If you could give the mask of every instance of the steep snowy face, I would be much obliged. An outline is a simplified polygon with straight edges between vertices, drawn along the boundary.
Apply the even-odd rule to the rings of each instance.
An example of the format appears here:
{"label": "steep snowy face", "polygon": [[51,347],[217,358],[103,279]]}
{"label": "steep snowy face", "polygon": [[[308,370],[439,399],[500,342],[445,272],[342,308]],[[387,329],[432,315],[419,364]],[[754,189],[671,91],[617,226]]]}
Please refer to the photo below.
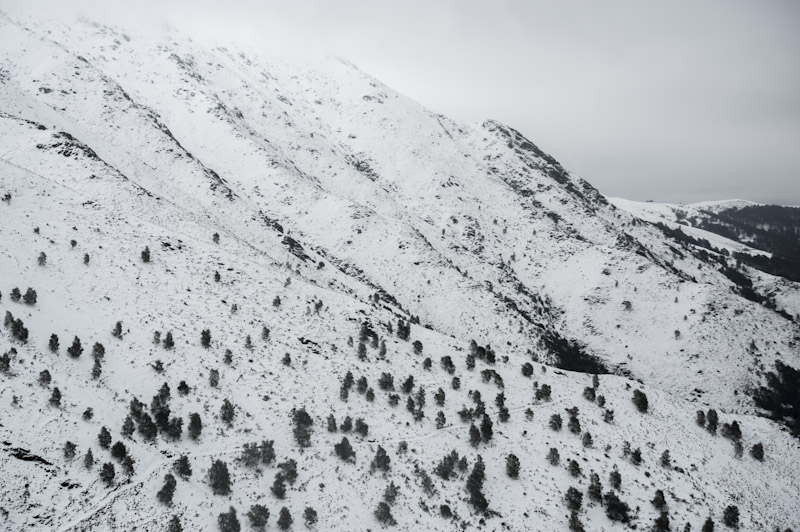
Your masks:
{"label": "steep snowy face", "polygon": [[[389,510],[401,529],[449,530],[456,526],[545,530],[567,528],[564,493],[572,483],[585,490],[594,471],[606,484],[612,471],[621,471],[633,521],[645,526],[661,514],[650,503],[655,488],[670,492],[669,516],[681,525],[721,514],[739,492],[742,529],[759,530],[795,524],[799,518],[794,502],[800,487],[796,442],[775,423],[758,417],[750,396],[776,361],[800,367],[796,321],[742,295],[741,281],[721,253],[710,256],[653,224],[649,214],[606,199],[518,132],[494,121],[468,126],[429,111],[341,60],[289,63],[172,34],[147,36],[84,21],[68,26],[0,16],[0,196],[9,195],[0,206],[0,308],[12,315],[0,339],[9,367],[0,373],[2,400],[14,406],[0,415],[7,460],[0,473],[12,481],[0,500],[14,529],[154,529],[178,514],[186,530],[215,529],[218,515],[233,505],[242,514],[254,504],[288,508],[297,526],[307,505],[318,509],[320,530],[367,530],[379,526],[374,511],[391,481],[401,493]],[[737,420],[744,426],[741,439],[715,438],[695,421],[696,409],[719,411],[720,425]],[[196,475],[180,480],[172,507],[155,498],[175,460],[185,454]],[[242,445],[272,440],[289,494],[281,499],[274,462],[244,459]],[[587,501],[579,517],[590,530],[622,529],[597,500]],[[211,460],[225,460],[235,481],[230,496],[218,496],[208,477]],[[463,487],[477,463],[485,464],[488,514]],[[126,446],[135,466],[110,457],[96,435],[105,427]],[[117,479],[107,482],[80,462],[87,449],[116,470]],[[466,458],[467,470],[437,469],[450,450]],[[761,440],[768,446],[766,462],[736,456]],[[135,397],[160,424],[154,438],[132,402]],[[11,289],[31,287],[39,294],[33,304],[12,300]],[[510,453],[522,459],[520,479],[510,482],[505,465]],[[391,474],[370,465],[379,448],[391,454]],[[348,436],[356,457],[342,461],[332,449]],[[651,409],[645,414],[630,401],[634,389],[646,391]],[[303,444],[301,407],[312,419],[312,445]],[[204,420],[200,438],[187,437],[192,413]],[[639,449],[649,470],[631,461],[627,444]],[[78,446],[78,458],[64,458],[62,448],[68,440]],[[84,356],[67,354],[75,336],[83,340]],[[553,431],[553,416],[563,416],[570,430]],[[560,467],[545,459],[551,448],[561,449]],[[658,466],[664,450],[670,450],[676,466]],[[286,480],[290,459],[299,471],[297,483]],[[135,433],[123,429],[129,413]],[[355,429],[338,429],[349,418]]]}

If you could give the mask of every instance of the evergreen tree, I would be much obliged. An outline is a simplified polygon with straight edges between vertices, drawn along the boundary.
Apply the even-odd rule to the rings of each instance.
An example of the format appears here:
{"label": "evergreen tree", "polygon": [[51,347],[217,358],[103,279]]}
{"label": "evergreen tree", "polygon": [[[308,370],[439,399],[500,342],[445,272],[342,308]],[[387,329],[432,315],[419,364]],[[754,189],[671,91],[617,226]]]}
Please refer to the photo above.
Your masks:
{"label": "evergreen tree", "polygon": [[569,487],[565,494],[564,498],[566,502],[568,509],[573,512],[577,512],[581,510],[583,495],[579,490],[574,487]]}
{"label": "evergreen tree", "polygon": [[606,515],[613,521],[618,521],[626,523],[630,520],[629,511],[630,513],[630,508],[627,503],[621,501],[614,491],[610,491],[605,494],[604,498],[606,507]]}
{"label": "evergreen tree", "polygon": [[446,423],[446,419],[444,414],[441,410],[437,412],[436,421],[436,425],[437,429],[440,429],[444,427]]}
{"label": "evergreen tree", "polygon": [[610,484],[613,489],[620,490],[621,486],[621,475],[615,465],[615,469],[609,474],[609,480]]}
{"label": "evergreen tree", "polygon": [[173,349],[174,345],[174,341],[173,336],[171,331],[168,331],[165,337],[163,342],[163,346],[166,350],[170,350]]}
{"label": "evergreen tree", "polygon": [[573,477],[577,477],[581,475],[581,469],[577,461],[571,458],[568,462],[568,470]]}
{"label": "evergreen tree", "polygon": [[93,345],[92,356],[95,360],[102,360],[105,355],[105,348],[101,343],[97,342]]}
{"label": "evergreen tree", "polygon": [[482,458],[479,454],[470,474],[467,479],[466,485],[469,496],[469,502],[475,510],[481,513],[485,513],[488,509],[488,502],[482,490],[485,477],[485,467]]}
{"label": "evergreen tree", "polygon": [[93,454],[91,450],[92,449],[88,449],[85,455],[84,454],[83,464],[86,469],[91,469],[93,466],[95,462]]}
{"label": "evergreen tree", "polygon": [[376,454],[371,463],[370,468],[371,473],[377,470],[386,473],[390,470],[391,466],[390,467],[391,460],[384,448],[379,445],[377,449]]}
{"label": "evergreen tree", "polygon": [[395,482],[391,482],[386,488],[384,492],[383,497],[384,501],[388,503],[389,505],[393,505],[399,492],[399,487],[393,483]]}
{"label": "evergreen tree", "polygon": [[663,510],[666,506],[666,502],[663,491],[659,489],[660,490],[656,490],[654,497],[651,502],[658,510]]}
{"label": "evergreen tree", "polygon": [[230,492],[231,483],[227,465],[228,464],[218,459],[212,462],[208,475],[209,480],[212,490],[215,495],[228,495]]}
{"label": "evergreen tree", "polygon": [[143,438],[147,441],[152,441],[156,437],[158,432],[158,428],[150,416],[150,415],[145,412],[143,412],[139,421],[138,431]]}
{"label": "evergreen tree", "polygon": [[84,265],[88,265],[90,261],[90,257],[88,253],[85,253],[83,259],[83,261]]}
{"label": "evergreen tree", "polygon": [[602,486],[598,473],[592,472],[590,476],[590,484],[588,490],[588,495],[590,499],[598,502],[602,502]]}
{"label": "evergreen tree", "polygon": [[211,334],[209,329],[205,329],[201,331],[201,343],[202,347],[207,348],[209,348],[211,340]]}
{"label": "evergreen tree", "polygon": [[107,487],[110,487],[114,480],[115,476],[115,472],[114,465],[109,462],[103,464],[100,472],[100,476],[101,480],[105,483]]}
{"label": "evergreen tree", "polygon": [[270,514],[269,510],[264,506],[260,504],[252,505],[247,515],[252,527],[258,530],[263,530],[267,524]]}
{"label": "evergreen tree", "polygon": [[89,407],[83,412],[82,417],[85,421],[90,421],[93,417],[94,413],[93,412],[93,408]]}
{"label": "evergreen tree", "polygon": [[169,522],[167,529],[167,532],[183,532],[183,528],[180,521],[179,517],[177,515],[173,515]]}
{"label": "evergreen tree", "polygon": [[202,432],[202,422],[199,414],[195,413],[191,413],[189,417],[188,432],[189,438],[196,441],[200,436]]}
{"label": "evergreen tree", "polygon": [[655,519],[653,527],[653,532],[668,532],[671,530],[670,526],[669,517],[667,512],[662,511],[659,516],[659,517]]}
{"label": "evergreen tree", "polygon": [[274,478],[273,484],[271,488],[271,491],[276,498],[281,499],[285,498],[286,488],[285,476],[281,473],[277,473]]}
{"label": "evergreen tree", "polygon": [[240,532],[240,525],[235,508],[231,506],[228,512],[223,512],[218,515],[218,525],[220,532]]}
{"label": "evergreen tree", "polygon": [[559,451],[554,447],[549,450],[547,457],[547,461],[552,465],[555,466],[559,464],[560,460]]}
{"label": "evergreen tree", "polygon": [[176,486],[176,481],[173,475],[168,473],[164,478],[164,484],[157,494],[158,501],[167,506],[171,506]]}
{"label": "evergreen tree", "polygon": [[293,522],[293,519],[287,507],[282,507],[279,513],[279,517],[277,522],[278,526],[281,530],[288,530],[291,526]]}
{"label": "evergreen tree", "polygon": [[25,304],[30,305],[35,305],[38,297],[36,292],[33,288],[29,287],[28,288],[22,299]]}
{"label": "evergreen tree", "polygon": [[45,253],[46,252],[40,252],[39,256],[38,257],[38,262],[39,266],[45,266],[47,262],[47,257]]}
{"label": "evergreen tree", "polygon": [[13,302],[19,302],[19,301],[21,297],[21,293],[18,287],[14,287],[11,291],[10,293],[10,297]]}
{"label": "evergreen tree", "polygon": [[70,441],[66,441],[63,451],[64,453],[64,457],[68,460],[74,459],[76,452],[76,445]]}
{"label": "evergreen tree", "polygon": [[588,431],[583,434],[582,441],[584,447],[589,448],[593,447],[593,439],[590,433]]}
{"label": "evergreen tree", "polygon": [[233,404],[226,398],[224,400],[220,410],[220,418],[227,426],[231,427],[236,414]]}
{"label": "evergreen tree", "polygon": [[334,448],[336,455],[343,460],[350,462],[354,462],[355,458],[355,454],[349,441],[347,437],[343,437],[341,442],[335,445]]}
{"label": "evergreen tree", "polygon": [[549,425],[552,430],[557,431],[561,430],[562,426],[562,417],[558,414],[553,414],[550,419],[549,421]]}
{"label": "evergreen tree", "polygon": [[716,435],[717,431],[718,423],[718,413],[713,409],[709,409],[706,418],[706,429],[712,434]]}
{"label": "evergreen tree", "polygon": [[57,335],[55,334],[51,334],[49,342],[49,348],[51,352],[56,353],[58,352],[60,346],[59,345],[59,339]]}
{"label": "evergreen tree", "polygon": [[493,424],[491,420],[488,415],[484,414],[481,424],[480,428],[482,441],[485,443],[489,442],[493,436]]}
{"label": "evergreen tree", "polygon": [[141,253],[141,259],[143,263],[149,263],[151,258],[150,256],[150,252],[149,247],[146,246],[142,252]]}
{"label": "evergreen tree", "polygon": [[634,404],[639,411],[643,413],[647,413],[649,405],[648,404],[648,399],[646,395],[642,391],[637,389],[633,393],[632,400]]}
{"label": "evergreen tree", "polygon": [[708,518],[707,518],[701,530],[701,532],[714,532],[715,526],[714,522],[710,517]]}
{"label": "evergreen tree", "polygon": [[734,528],[738,528],[739,524],[739,510],[737,506],[733,505],[728,505],[725,509],[723,513],[723,522],[727,527]]}
{"label": "evergreen tree", "polygon": [[121,339],[122,337],[122,323],[121,321],[117,321],[113,330],[112,331],[112,336],[117,337],[115,338]]}
{"label": "evergreen tree", "polygon": [[190,478],[192,474],[192,470],[190,462],[187,455],[181,455],[178,459],[173,462],[173,469],[184,481]]}
{"label": "evergreen tree", "polygon": [[61,406],[61,402],[62,396],[60,391],[58,387],[54,387],[50,397],[49,402],[54,407],[58,408]]}
{"label": "evergreen tree", "polygon": [[508,476],[513,479],[517,479],[519,475],[520,467],[520,462],[516,455],[512,453],[506,457],[506,471]]}
{"label": "evergreen tree", "polygon": [[471,424],[469,431],[470,437],[470,443],[473,447],[477,447],[480,443],[482,439],[480,431],[474,424]]}
{"label": "evergreen tree", "polygon": [[661,457],[660,462],[662,466],[663,467],[670,468],[671,466],[671,459],[669,450],[665,450],[662,454]]}
{"label": "evergreen tree", "polygon": [[80,339],[76,335],[72,344],[67,350],[67,353],[73,358],[78,358],[82,354],[83,350]]}
{"label": "evergreen tree", "polygon": [[120,462],[124,473],[129,477],[133,475],[134,471],[134,461],[130,455],[126,455]]}
{"label": "evergreen tree", "polygon": [[45,387],[49,386],[51,382],[51,376],[49,371],[45,369],[45,370],[41,371],[39,375],[38,382],[40,386]]}
{"label": "evergreen tree", "polygon": [[396,525],[396,521],[392,515],[391,510],[388,504],[384,501],[380,501],[374,513],[375,519],[380,523],[386,526],[392,526]]}
{"label": "evergreen tree", "polygon": [[759,461],[764,461],[764,451],[763,444],[759,442],[753,445],[750,451],[751,456],[755,459]]}
{"label": "evergreen tree", "polygon": [[93,366],[91,373],[92,378],[96,380],[97,379],[99,378],[102,372],[102,366],[100,360],[101,359],[94,359]]}
{"label": "evergreen tree", "polygon": [[570,515],[570,519],[568,524],[570,532],[586,532],[582,522],[580,520],[578,512],[573,511]]}
{"label": "evergreen tree", "polygon": [[101,449],[109,449],[111,444],[112,438],[110,433],[104,425],[99,432],[98,439]]}
{"label": "evergreen tree", "polygon": [[312,419],[303,406],[299,409],[293,409],[292,416],[294,427],[293,432],[295,439],[300,447],[305,448],[309,447],[311,444],[311,436],[313,423]]}
{"label": "evergreen tree", "polygon": [[310,527],[317,523],[318,517],[316,510],[311,507],[306,507],[304,511],[304,520],[306,527]]}
{"label": "evergreen tree", "polygon": [[127,449],[125,445],[121,441],[117,441],[111,448],[111,456],[119,461],[127,455]]}

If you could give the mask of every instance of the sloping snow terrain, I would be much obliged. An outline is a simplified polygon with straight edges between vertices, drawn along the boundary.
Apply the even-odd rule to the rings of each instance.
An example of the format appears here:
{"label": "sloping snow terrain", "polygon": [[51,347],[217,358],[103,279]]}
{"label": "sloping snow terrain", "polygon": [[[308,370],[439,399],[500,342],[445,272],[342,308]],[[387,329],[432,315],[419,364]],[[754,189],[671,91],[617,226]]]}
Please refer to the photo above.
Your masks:
{"label": "sloping snow terrain", "polygon": [[[753,400],[774,382],[776,367],[800,368],[798,283],[755,270],[670,233],[677,223],[669,208],[608,199],[516,131],[495,121],[466,125],[435,114],[339,59],[291,63],[227,45],[196,42],[176,32],[150,35],[83,21],[68,26],[0,12],[0,311],[6,318],[0,337],[0,530],[179,530],[219,530],[219,515],[234,508],[244,531],[254,504],[270,510],[266,529],[288,528],[326,530],[651,530],[701,530],[706,520],[754,531],[800,528],[800,450],[791,411],[777,415]],[[744,244],[713,235],[712,247],[765,254]],[[215,460],[226,464],[231,489],[220,486]],[[192,475],[179,475],[173,464],[183,456]],[[660,489],[666,504],[652,503]]]}

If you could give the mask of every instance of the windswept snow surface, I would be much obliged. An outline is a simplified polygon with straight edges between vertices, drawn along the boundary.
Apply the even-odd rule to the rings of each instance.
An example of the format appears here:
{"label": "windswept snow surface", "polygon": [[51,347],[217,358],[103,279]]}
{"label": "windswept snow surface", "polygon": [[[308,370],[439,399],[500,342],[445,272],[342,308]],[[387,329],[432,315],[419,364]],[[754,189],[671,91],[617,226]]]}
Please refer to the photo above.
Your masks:
{"label": "windswept snow surface", "polygon": [[[741,531],[800,527],[800,448],[779,424],[759,416],[749,395],[777,359],[798,368],[798,324],[737,295],[724,275],[652,226],[662,208],[632,210],[604,197],[514,130],[494,121],[469,126],[435,114],[341,60],[287,63],[234,47],[195,42],[179,34],[143,35],[84,21],[69,26],[0,14],[0,195],[11,194],[0,206],[0,309],[23,321],[30,338],[21,344],[6,326],[0,336],[0,353],[10,353],[10,370],[0,374],[0,479],[0,528],[11,530],[161,530],[177,514],[186,530],[217,530],[217,515],[233,505],[245,530],[249,506],[262,503],[272,512],[268,529],[275,529],[280,507],[287,506],[300,530],[307,505],[319,512],[318,530],[373,530],[380,527],[373,514],[389,481],[400,487],[392,510],[397,530],[568,530],[564,492],[573,485],[585,494],[579,517],[587,530],[649,529],[659,512],[649,501],[662,488],[672,529],[699,529],[709,515],[720,525],[725,506],[739,507]],[[125,438],[119,433],[133,397],[148,405],[165,382],[171,388],[170,412],[184,419],[182,438]],[[277,461],[297,460],[298,477],[281,501],[270,492],[277,465],[248,468],[238,460],[243,444],[274,439]],[[559,369],[558,342],[575,344],[614,373],[598,377],[605,407],[582,397],[592,376]],[[614,467],[622,474],[621,498],[631,506],[631,524],[612,522],[586,492],[591,471],[599,474],[605,493]],[[494,424],[494,438],[474,448],[458,411],[473,406],[477,389]],[[332,451],[344,434],[325,430],[328,415],[367,422],[368,435],[347,434],[356,453],[355,464],[342,461]],[[695,410],[719,411],[720,424],[739,421],[745,455],[737,459],[732,441],[696,425]],[[464,485],[479,454],[485,465],[489,514],[476,513]],[[155,497],[179,455],[188,455],[194,475],[179,480],[172,507]],[[104,425],[136,461],[129,477],[97,440]],[[230,496],[213,495],[206,477],[215,459],[226,461],[234,484]],[[300,448],[292,435],[291,410],[303,407],[314,421],[310,447]],[[434,474],[435,465],[453,449],[467,458],[468,469],[447,481]],[[471,340],[495,350],[497,362],[466,367]],[[366,379],[375,401],[353,387],[346,402],[339,395],[346,372]],[[384,358],[368,338],[363,359],[358,357],[359,331],[365,322],[387,346]],[[378,446],[389,452],[391,472],[369,471]],[[196,442],[186,436],[189,413],[200,413],[204,431]],[[13,287],[36,289],[35,305],[10,300]],[[416,421],[405,405],[411,396],[418,406],[421,388],[426,398],[423,417]],[[106,347],[100,376],[92,378],[94,342]],[[522,462],[518,480],[506,476],[506,456],[513,452]],[[104,462],[114,463],[117,478],[107,488],[97,473]],[[649,413],[639,413],[630,400],[635,388],[649,397]],[[580,433],[568,431],[566,408],[579,407]],[[622,452],[626,442],[642,451],[643,463],[635,466]],[[236,407],[231,427],[218,415],[225,398]],[[172,351],[152,341],[155,331],[175,335]],[[398,321],[413,318],[408,341],[397,338]],[[501,422],[495,396],[503,391],[510,418]],[[759,441],[765,446],[765,462],[754,461],[748,449]],[[78,359],[66,354],[76,335],[85,349]],[[381,374],[393,374],[395,392],[378,388]],[[550,416],[559,413],[565,421],[561,432],[549,429]],[[583,472],[573,478],[564,464],[574,458]],[[550,447],[560,450],[560,466],[546,462]],[[90,448],[98,463],[87,471],[82,458]],[[67,440],[78,446],[72,461],[62,454]],[[545,383],[553,389],[551,401],[535,397]],[[411,395],[399,389],[409,374],[415,379]],[[63,394],[59,408],[48,402],[55,387]],[[47,348],[51,333],[61,340],[57,353]],[[199,344],[203,328],[211,331],[210,347]],[[658,463],[665,449],[672,455],[672,467]],[[442,407],[432,397],[440,387],[447,396]],[[110,335],[116,321],[122,321],[122,339]],[[37,383],[44,369],[53,377],[48,386]],[[212,369],[220,372],[217,388],[208,384]],[[447,355],[455,362],[452,374],[440,362]],[[595,440],[591,448],[580,443],[585,431]],[[185,396],[176,391],[181,380],[191,388]],[[522,375],[525,362],[533,364],[533,376]],[[147,245],[152,261],[139,258]]]}

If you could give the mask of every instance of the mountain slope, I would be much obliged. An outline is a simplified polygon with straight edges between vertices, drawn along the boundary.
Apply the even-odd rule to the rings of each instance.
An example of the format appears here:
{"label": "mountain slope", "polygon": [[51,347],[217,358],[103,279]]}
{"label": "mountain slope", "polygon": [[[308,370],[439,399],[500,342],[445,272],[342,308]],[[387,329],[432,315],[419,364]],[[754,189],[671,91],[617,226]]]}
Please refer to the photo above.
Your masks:
{"label": "mountain slope", "polygon": [[[233,504],[242,515],[255,502],[289,508],[299,528],[304,506],[316,507],[322,530],[366,530],[378,526],[372,515],[390,479],[401,488],[392,512],[399,529],[449,530],[454,526],[543,530],[566,529],[569,513],[561,502],[568,485],[586,489],[591,469],[607,484],[609,473],[618,466],[634,523],[646,527],[659,513],[649,502],[655,489],[665,489],[671,522],[699,524],[735,502],[745,530],[797,526],[798,444],[775,423],[759,417],[749,395],[777,359],[798,368],[798,324],[738,294],[728,277],[650,224],[616,207],[517,132],[497,122],[466,126],[432,113],[340,60],[291,64],[180,37],[136,35],[89,22],[69,27],[1,15],[0,29],[0,192],[11,194],[3,209],[0,304],[31,331],[24,345],[4,329],[0,351],[10,353],[1,396],[13,405],[0,419],[7,459],[0,468],[11,481],[1,496],[7,524],[19,529],[150,529],[179,514],[186,530],[214,529],[217,515]],[[166,381],[173,416],[201,415],[204,427],[200,440],[120,436],[132,397],[149,403]],[[109,462],[96,439],[102,425],[126,445],[136,465],[130,478],[116,465],[118,480],[108,488],[77,459],[65,461],[60,449],[67,440]],[[278,461],[296,459],[299,475],[283,502],[269,494],[276,466],[265,466],[263,475],[236,462],[244,443],[274,440]],[[451,449],[467,457],[469,470],[483,456],[490,516],[475,511],[464,488],[468,470],[447,482],[432,473],[437,462]],[[696,426],[696,409],[718,409],[722,422],[740,421],[745,449],[763,440],[767,461],[735,458],[732,443]],[[368,436],[350,435],[357,463],[346,464],[332,453],[342,435],[324,429],[327,415],[365,419]],[[477,389],[495,426],[494,437],[474,448],[458,412],[477,398]],[[172,509],[155,498],[175,457],[187,454],[195,473],[188,482],[180,480]],[[585,449],[579,436],[548,429],[550,416],[574,405],[595,443]],[[225,459],[235,481],[230,497],[213,495],[204,477],[212,459]],[[377,382],[383,373],[393,374],[396,389],[413,374],[416,422],[401,391],[395,408]],[[303,406],[315,421],[311,448],[299,448],[292,434],[290,412]],[[581,397],[592,378],[538,363],[616,372],[599,378],[604,408]],[[590,530],[621,529],[588,499],[580,518]],[[575,478],[544,460],[551,446],[579,462],[584,475]],[[348,371],[366,378],[375,402],[354,390],[341,402],[340,384]],[[467,367],[470,339],[496,352],[497,362]],[[392,458],[391,474],[370,473],[370,462],[380,444]],[[507,479],[504,458],[511,452],[523,459],[520,480]],[[106,347],[99,377],[93,379],[90,347],[97,341]],[[630,399],[634,387],[646,390],[651,412],[639,414]],[[35,287],[36,305],[10,301],[9,291]],[[644,466],[634,466],[622,453],[625,441],[642,450]],[[155,330],[176,337],[173,351],[152,342]],[[75,360],[65,353],[75,335],[82,339],[85,353]],[[236,407],[231,427],[218,417],[225,398]],[[502,390],[511,419],[502,422],[494,398]],[[357,355],[362,323],[376,335],[367,334],[363,358]],[[398,319],[410,324],[410,342],[397,337]],[[47,403],[55,386],[63,393],[60,409]],[[45,368],[53,376],[47,390],[36,382]],[[51,333],[61,339],[58,354],[47,349]],[[545,383],[552,387],[552,401],[535,395]],[[676,466],[656,465],[668,448]],[[447,397],[440,408],[431,396],[440,387]],[[109,335],[117,320],[123,323],[122,339]],[[18,449],[27,449],[47,462],[30,461]],[[199,345],[204,328],[212,333],[209,347]],[[192,389],[185,396],[175,392],[181,379]],[[454,361],[453,375],[439,361],[447,355]],[[535,362],[532,378],[520,372],[525,363]],[[208,386],[213,369],[219,372],[219,385]],[[457,517],[438,516],[445,503]],[[89,405],[95,410],[91,421],[80,416]],[[150,263],[139,257],[148,245]],[[446,422],[437,430],[437,410]],[[613,409],[614,423],[602,421]]]}

